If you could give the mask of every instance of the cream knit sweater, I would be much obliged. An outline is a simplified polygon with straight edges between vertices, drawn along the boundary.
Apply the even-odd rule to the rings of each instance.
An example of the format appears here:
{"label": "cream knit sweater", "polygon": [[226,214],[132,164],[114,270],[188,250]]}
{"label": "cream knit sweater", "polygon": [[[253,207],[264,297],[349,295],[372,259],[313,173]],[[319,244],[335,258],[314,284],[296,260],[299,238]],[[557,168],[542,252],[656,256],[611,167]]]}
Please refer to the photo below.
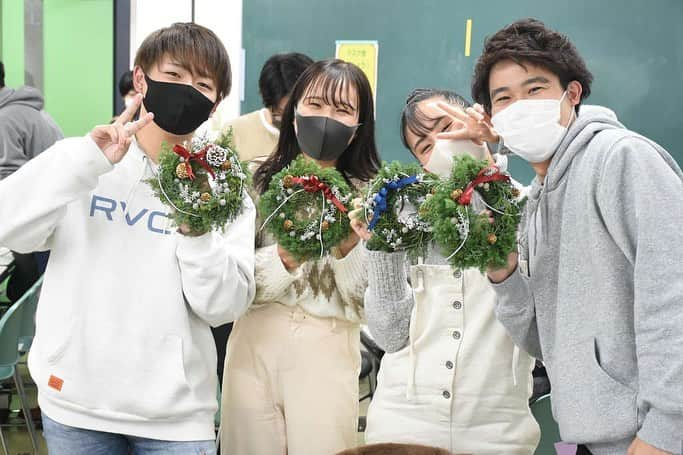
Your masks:
{"label": "cream knit sweater", "polygon": [[[256,294],[253,305],[258,306],[273,303],[277,303],[292,307],[300,306],[305,312],[317,317],[332,318],[359,323],[364,320],[363,300],[368,281],[366,267],[366,250],[360,241],[344,258],[338,259],[330,255],[317,260],[308,260],[291,273],[285,268],[279,256],[275,239],[263,230],[259,232],[263,221],[260,216],[257,221],[255,268]],[[259,163],[252,162],[250,167],[253,171]],[[256,205],[258,196],[252,193]]]}
{"label": "cream knit sweater", "polygon": [[367,284],[367,277],[365,267],[365,249],[360,243],[345,257],[339,260],[329,255],[317,261],[307,261],[291,273],[285,268],[277,252],[277,243],[256,249],[255,265],[256,294],[254,305],[277,303],[292,307],[298,306],[313,316],[359,322],[364,318],[363,309],[363,297]]}

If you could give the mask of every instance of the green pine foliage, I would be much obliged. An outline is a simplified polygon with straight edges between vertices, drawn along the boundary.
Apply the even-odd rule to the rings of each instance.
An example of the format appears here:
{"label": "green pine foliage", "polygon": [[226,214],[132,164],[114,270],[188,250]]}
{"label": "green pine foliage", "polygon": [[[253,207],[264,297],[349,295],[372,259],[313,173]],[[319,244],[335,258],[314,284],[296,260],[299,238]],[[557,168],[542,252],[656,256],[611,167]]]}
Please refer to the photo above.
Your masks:
{"label": "green pine foliage", "polygon": [[438,182],[438,177],[424,171],[420,165],[416,163],[407,164],[395,161],[390,163],[385,163],[369,187],[368,197],[364,203],[364,210],[367,224],[369,224],[374,210],[374,199],[380,189],[386,185],[388,181],[397,181],[405,177],[418,176],[420,181],[396,190],[389,191],[387,195],[387,210],[383,213],[372,231],[373,235],[367,243],[367,249],[389,252],[406,250],[411,257],[424,256],[428,245],[432,237],[430,226],[418,215],[409,220],[399,220],[398,213],[406,199],[415,209],[419,208]]}
{"label": "green pine foliage", "polygon": [[521,211],[524,201],[518,202],[512,184],[502,181],[490,182],[486,185],[479,185],[476,190],[488,205],[503,213],[492,211],[494,222],[490,224],[487,213],[475,213],[471,206],[461,205],[451,197],[454,190],[465,190],[466,186],[475,178],[482,169],[488,167],[489,163],[485,161],[479,161],[468,155],[464,155],[455,159],[454,167],[450,178],[439,185],[434,195],[428,198],[422,208],[425,219],[432,225],[434,238],[440,247],[444,256],[448,257],[461,245],[463,238],[458,227],[460,220],[464,218],[469,219],[469,231],[464,245],[448,262],[455,268],[462,269],[472,267],[478,268],[483,272],[489,267],[504,267],[507,263],[507,255],[516,248],[517,229],[521,218]]}
{"label": "green pine foliage", "polygon": [[[295,184],[288,188],[284,184],[285,178],[311,176],[317,176],[320,181],[328,186],[348,210],[353,194],[349,185],[341,174],[334,168],[322,168],[313,161],[300,155],[285,168],[273,176],[267,191],[261,195],[259,203],[259,212],[265,228],[275,237],[278,243],[298,260],[318,259],[321,255],[321,242],[319,236],[322,231],[322,255],[327,254],[331,249],[349,236],[351,232],[350,222],[347,213],[340,212],[330,201],[324,199],[325,215],[322,211],[324,197],[322,192],[306,192],[301,185]],[[321,228],[321,220],[326,228]]]}
{"label": "green pine foliage", "polygon": [[[179,178],[176,174],[176,168],[181,162],[181,157],[174,153],[171,145],[163,143],[159,159],[158,176],[148,181],[157,197],[170,208],[169,215],[176,226],[188,225],[193,233],[203,233],[213,230],[224,231],[228,226],[243,210],[243,194],[247,187],[248,171],[241,163],[233,145],[231,128],[214,143],[227,150],[227,158],[231,165],[230,169],[224,171],[219,167],[211,166],[217,176],[221,173],[226,177],[210,183],[211,177],[201,165],[192,160],[191,165],[196,178],[192,181],[188,178]],[[199,141],[193,148],[193,153],[210,142]],[[208,193],[212,196],[207,202],[200,199],[202,193]],[[216,183],[228,186],[225,190],[217,191]]]}

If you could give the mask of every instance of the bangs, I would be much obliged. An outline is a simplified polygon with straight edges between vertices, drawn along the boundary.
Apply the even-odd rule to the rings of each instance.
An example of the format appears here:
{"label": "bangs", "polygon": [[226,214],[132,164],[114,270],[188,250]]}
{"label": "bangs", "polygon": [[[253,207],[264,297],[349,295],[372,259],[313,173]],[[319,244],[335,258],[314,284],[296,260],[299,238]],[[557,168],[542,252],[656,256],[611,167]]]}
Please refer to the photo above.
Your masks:
{"label": "bangs", "polygon": [[304,100],[308,98],[320,98],[323,102],[336,108],[341,107],[359,110],[359,102],[358,98],[357,87],[350,72],[340,69],[333,72],[325,72],[320,74],[308,85],[301,99]]}
{"label": "bangs", "polygon": [[229,93],[231,84],[231,76],[229,59],[224,46],[213,32],[196,24],[176,23],[171,26],[158,30],[147,37],[138,50],[134,63],[139,66],[146,72],[154,65],[159,63],[166,54],[171,60],[188,69],[195,75],[212,79],[216,84],[219,98],[223,98]]}
{"label": "bangs", "polygon": [[405,127],[417,136],[421,138],[429,135],[437,124],[444,116],[433,118],[428,116],[418,108],[417,103],[416,103],[409,106],[405,116]]}

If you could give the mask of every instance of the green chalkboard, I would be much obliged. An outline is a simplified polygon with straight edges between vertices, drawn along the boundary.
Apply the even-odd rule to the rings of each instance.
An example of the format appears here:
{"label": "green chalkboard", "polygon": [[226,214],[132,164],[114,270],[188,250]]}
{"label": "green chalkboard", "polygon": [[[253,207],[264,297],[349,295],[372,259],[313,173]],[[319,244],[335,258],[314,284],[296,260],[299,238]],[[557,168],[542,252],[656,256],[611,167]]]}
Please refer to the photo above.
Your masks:
{"label": "green chalkboard", "polygon": [[[299,51],[318,59],[334,57],[335,40],[377,40],[379,44],[377,115],[377,139],[383,159],[411,159],[400,143],[398,127],[399,114],[407,94],[415,87],[437,87],[453,89],[469,97],[472,70],[485,38],[513,20],[532,16],[567,34],[577,46],[595,77],[593,92],[587,103],[604,105],[613,109],[625,125],[660,143],[683,165],[683,151],[678,140],[683,128],[683,0],[488,0],[244,0],[243,45],[246,51],[245,94],[241,112],[248,112],[260,106],[257,82],[261,66],[270,55],[280,52]],[[510,170],[522,181],[529,181],[534,173],[523,161],[513,158]],[[472,19],[471,56],[465,56],[466,19]]]}

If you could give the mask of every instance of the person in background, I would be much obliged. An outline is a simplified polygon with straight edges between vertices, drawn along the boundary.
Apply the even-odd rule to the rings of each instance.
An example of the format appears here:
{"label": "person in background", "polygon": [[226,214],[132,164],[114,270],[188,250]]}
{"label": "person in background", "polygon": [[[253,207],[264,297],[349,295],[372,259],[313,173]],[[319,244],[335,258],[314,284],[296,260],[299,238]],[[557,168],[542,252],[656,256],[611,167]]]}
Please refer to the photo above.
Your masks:
{"label": "person in background", "polygon": [[133,72],[130,70],[122,74],[121,78],[119,79],[118,86],[119,92],[122,99],[126,108],[130,106],[134,100],[136,93],[133,81]]}
{"label": "person in background", "polygon": [[257,159],[261,162],[274,151],[278,141],[283,112],[293,86],[301,74],[313,63],[312,59],[302,53],[284,53],[271,56],[262,67],[259,79],[259,90],[264,107],[223,123],[219,115],[213,115],[211,130],[224,131],[232,127],[236,149],[242,161],[250,161]]}
{"label": "person in background", "polygon": [[[43,110],[44,104],[43,96],[38,89],[26,86],[14,89],[5,86],[5,65],[0,61],[0,180],[9,176],[30,160],[34,158],[63,137],[62,132],[53,119]],[[15,267],[7,285],[7,295],[10,301],[17,301],[31,287],[44,271],[48,258],[48,252],[19,253],[13,250],[14,263]]]}
{"label": "person in background", "polygon": [[5,86],[5,71],[4,64],[0,61],[0,180],[6,178],[28,161],[35,157],[59,140],[63,138],[63,134],[53,119],[43,110],[44,104],[43,96],[38,89],[32,87],[24,86],[14,89]]}
{"label": "person in background", "polygon": [[[133,80],[133,72],[129,70],[123,73],[118,83],[118,90],[124,104],[124,109],[130,106],[134,100],[136,93]],[[113,123],[118,119],[118,115],[112,118],[111,123]],[[139,110],[133,114],[136,119],[139,115]]]}

